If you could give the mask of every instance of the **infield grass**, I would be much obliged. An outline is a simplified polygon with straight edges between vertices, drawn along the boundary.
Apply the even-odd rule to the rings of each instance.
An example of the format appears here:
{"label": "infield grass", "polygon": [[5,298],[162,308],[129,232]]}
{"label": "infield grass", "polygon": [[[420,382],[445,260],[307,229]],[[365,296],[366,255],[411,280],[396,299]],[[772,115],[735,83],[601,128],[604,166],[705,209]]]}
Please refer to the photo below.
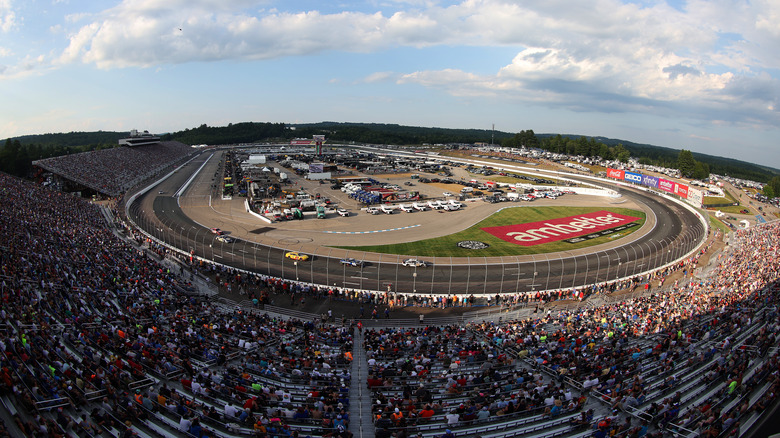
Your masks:
{"label": "infield grass", "polygon": [[[476,224],[460,232],[445,236],[422,240],[384,245],[344,246],[337,246],[338,248],[388,254],[395,254],[412,256],[443,257],[487,257],[537,254],[571,250],[600,244],[624,237],[640,229],[646,218],[644,213],[636,210],[621,208],[587,207],[545,207],[520,206],[505,208],[484,219]],[[601,210],[641,218],[635,222],[641,225],[620,232],[573,244],[563,241],[554,242],[527,247],[504,241],[481,229],[487,227],[501,226],[548,220],[601,211]],[[486,249],[472,250],[458,247],[457,243],[465,240],[474,240],[484,242],[491,245]],[[456,216],[457,211],[446,214]]]}

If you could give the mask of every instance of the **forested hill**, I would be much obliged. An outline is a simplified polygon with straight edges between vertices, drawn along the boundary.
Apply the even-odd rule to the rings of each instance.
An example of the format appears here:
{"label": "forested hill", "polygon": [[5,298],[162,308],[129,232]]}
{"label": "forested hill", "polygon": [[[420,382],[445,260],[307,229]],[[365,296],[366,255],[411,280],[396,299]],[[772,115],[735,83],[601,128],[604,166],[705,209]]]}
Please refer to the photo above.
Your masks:
{"label": "forested hill", "polygon": [[20,136],[11,138],[10,140],[19,140],[21,145],[28,145],[33,144],[43,146],[48,146],[68,148],[77,148],[82,149],[86,146],[95,145],[93,146],[104,145],[111,147],[117,146],[117,140],[128,136],[129,132],[97,131],[94,132],[85,132],[51,133]]}
{"label": "forested hill", "polygon": [[[770,167],[734,159],[700,153],[692,152],[695,160],[708,164],[711,173],[762,182],[767,182],[775,176],[780,175],[780,170]],[[609,146],[615,146],[621,144],[630,152],[631,156],[645,163],[650,163],[666,167],[676,168],[677,159],[681,150],[653,145],[635,143],[630,141],[601,137],[591,137],[597,142],[603,143]],[[559,134],[536,134],[540,139],[557,136]],[[565,138],[577,139],[582,136],[569,134],[561,134]]]}
{"label": "forested hill", "polygon": [[[294,124],[296,137],[309,137],[314,134],[325,134],[327,139],[331,141],[347,142],[352,141],[360,143],[406,145],[461,143],[491,142],[492,130],[468,129],[457,129],[407,126],[395,124],[355,123],[322,122],[309,124]],[[495,131],[494,142],[500,144],[501,140],[512,137],[514,133]]]}
{"label": "forested hill", "polygon": [[[515,139],[515,133],[482,129],[457,129],[407,126],[395,124],[326,122],[301,124],[267,123],[259,122],[242,122],[220,127],[211,127],[204,124],[198,127],[161,135],[163,140],[175,140],[192,145],[207,144],[211,145],[248,143],[268,141],[287,141],[293,138],[309,138],[316,134],[324,134],[329,142],[346,142],[405,145],[492,142],[499,144]],[[129,132],[96,131],[92,132],[53,133],[16,137],[0,142],[0,170],[22,176],[29,170],[29,164],[32,160],[88,150],[116,147],[118,139],[126,137]],[[708,164],[712,173],[765,182],[780,174],[780,170],[752,163],[694,152],[693,156],[698,161]],[[675,167],[680,150],[603,137],[592,137],[594,142],[601,143],[611,147],[621,144],[629,151],[631,156],[644,163]],[[539,141],[559,134],[535,134]],[[576,140],[583,136],[562,133],[562,137]],[[591,137],[584,136],[589,142]]]}
{"label": "forested hill", "polygon": [[284,123],[271,123],[243,122],[241,123],[229,124],[223,127],[210,127],[204,124],[196,128],[163,135],[161,140],[175,140],[187,144],[193,145],[206,144],[210,145],[252,143],[266,141],[276,139],[286,139],[288,132]]}

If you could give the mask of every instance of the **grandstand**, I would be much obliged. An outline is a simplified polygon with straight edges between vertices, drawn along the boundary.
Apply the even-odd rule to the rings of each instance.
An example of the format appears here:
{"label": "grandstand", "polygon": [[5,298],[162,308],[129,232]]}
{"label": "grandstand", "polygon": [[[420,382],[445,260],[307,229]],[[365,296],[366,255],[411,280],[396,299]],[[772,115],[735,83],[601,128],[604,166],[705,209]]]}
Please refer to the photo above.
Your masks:
{"label": "grandstand", "polygon": [[[250,287],[279,299],[303,290],[298,284],[261,275],[244,276],[209,264],[176,259],[123,222],[113,211],[78,198],[5,175],[0,175],[0,282],[3,304],[0,314],[0,417],[3,421],[0,436],[162,437],[173,436],[313,436],[531,437],[648,436],[748,436],[776,407],[780,369],[778,337],[780,222],[734,232],[716,267],[699,278],[688,272],[676,284],[623,299],[602,296],[598,304],[534,313],[523,319],[464,324],[407,321],[402,328],[394,324],[325,321],[276,314],[250,302],[245,305],[193,295],[194,281],[207,272],[222,273],[221,280],[237,287]],[[116,172],[111,187],[130,187],[137,176],[130,172]],[[186,155],[186,149],[173,145],[169,163]],[[135,162],[135,155],[114,168]],[[71,177],[79,173],[62,164]]]}
{"label": "grandstand", "polygon": [[59,179],[66,191],[90,190],[106,196],[117,196],[144,180],[181,161],[195,151],[190,146],[174,141],[151,140],[147,137],[137,137],[141,142],[109,149],[98,150],[34,161],[33,165],[51,173]]}

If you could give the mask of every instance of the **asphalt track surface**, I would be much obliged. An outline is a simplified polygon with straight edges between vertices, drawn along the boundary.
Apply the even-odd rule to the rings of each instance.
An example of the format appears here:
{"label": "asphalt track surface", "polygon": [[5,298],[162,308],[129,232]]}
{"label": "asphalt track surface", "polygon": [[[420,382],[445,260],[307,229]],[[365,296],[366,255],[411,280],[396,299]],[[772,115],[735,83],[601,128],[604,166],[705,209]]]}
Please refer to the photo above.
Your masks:
{"label": "asphalt track surface", "polygon": [[[412,268],[401,265],[403,257],[395,255],[360,253],[326,249],[308,260],[296,262],[284,256],[287,251],[299,249],[297,245],[269,245],[242,239],[229,243],[220,242],[209,230],[186,215],[179,206],[177,198],[170,195],[187,180],[206,158],[202,156],[174,174],[158,187],[170,189],[160,195],[156,187],[138,198],[128,211],[139,226],[157,238],[190,254],[248,271],[294,280],[342,288],[413,293],[420,295],[452,294],[467,295],[488,295],[567,289],[629,277],[666,265],[697,247],[707,231],[693,213],[677,204],[639,190],[619,189],[623,197],[645,205],[656,216],[654,221],[650,216],[641,230],[607,248],[593,249],[578,254],[573,251],[525,256],[452,258],[448,257],[425,258],[432,263],[428,267]],[[353,267],[339,262],[344,255],[370,261],[363,266]],[[264,226],[253,231],[260,236]]]}

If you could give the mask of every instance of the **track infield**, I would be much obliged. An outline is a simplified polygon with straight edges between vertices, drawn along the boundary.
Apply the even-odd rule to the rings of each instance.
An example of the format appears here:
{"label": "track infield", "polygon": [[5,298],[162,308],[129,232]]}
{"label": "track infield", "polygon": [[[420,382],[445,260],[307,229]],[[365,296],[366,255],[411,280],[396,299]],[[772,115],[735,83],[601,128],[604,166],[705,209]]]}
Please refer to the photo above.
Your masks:
{"label": "track infield", "polygon": [[[646,216],[644,212],[631,209],[606,207],[543,207],[524,206],[504,208],[465,230],[446,236],[422,240],[384,245],[344,246],[333,246],[338,248],[388,254],[394,254],[433,257],[483,257],[514,256],[558,252],[584,248],[614,241],[625,237],[639,230],[645,222]],[[563,240],[531,246],[524,246],[503,240],[483,230],[485,228],[546,221],[602,211],[640,218],[635,221],[638,226],[572,244]],[[459,247],[458,242],[473,241],[487,243],[488,247],[480,249],[468,249]]]}

